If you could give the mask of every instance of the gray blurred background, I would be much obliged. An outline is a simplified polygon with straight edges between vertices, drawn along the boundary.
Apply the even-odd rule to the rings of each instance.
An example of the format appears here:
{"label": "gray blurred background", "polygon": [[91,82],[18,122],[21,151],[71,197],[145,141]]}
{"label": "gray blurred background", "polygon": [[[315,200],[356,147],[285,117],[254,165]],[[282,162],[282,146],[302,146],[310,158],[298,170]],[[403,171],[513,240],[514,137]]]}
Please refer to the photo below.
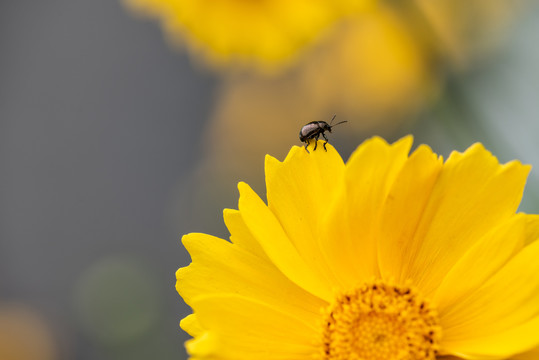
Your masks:
{"label": "gray blurred background", "polygon": [[184,359],[183,341],[188,337],[178,328],[179,321],[188,311],[174,289],[176,268],[188,264],[188,255],[180,245],[180,234],[166,215],[171,205],[171,190],[197,162],[197,147],[208,112],[214,81],[210,75],[192,69],[187,56],[166,46],[161,30],[156,24],[135,19],[117,1],[95,0],[0,1],[0,304],[20,303],[38,313],[54,333],[59,359]]}
{"label": "gray blurred background", "polygon": [[[200,66],[195,66],[189,55],[168,46],[157,23],[134,17],[116,0],[0,1],[0,320],[23,324],[19,341],[37,350],[26,357],[33,360],[70,359],[186,359],[183,343],[188,337],[177,324],[189,311],[175,291],[175,270],[189,263],[189,257],[178,241],[183,233],[198,231],[227,236],[220,218],[221,208],[236,206],[235,177],[222,186],[226,192],[206,209],[190,209],[191,202],[182,202],[197,184],[192,175],[204,154],[204,135],[217,93],[218,77]],[[538,119],[539,69],[537,6],[532,8],[520,17],[505,35],[506,39],[493,56],[464,75],[450,77],[445,86],[446,96],[415,119],[389,136],[390,140],[412,132],[418,143],[427,143],[446,156],[453,147],[461,151],[475,141],[482,141],[503,161],[518,158],[539,168]],[[535,170],[521,209],[538,213],[537,193],[539,187]],[[335,138],[345,158],[360,141]],[[198,221],[181,219],[197,211]],[[261,156],[257,174],[263,176]],[[289,146],[298,143],[296,131]]]}

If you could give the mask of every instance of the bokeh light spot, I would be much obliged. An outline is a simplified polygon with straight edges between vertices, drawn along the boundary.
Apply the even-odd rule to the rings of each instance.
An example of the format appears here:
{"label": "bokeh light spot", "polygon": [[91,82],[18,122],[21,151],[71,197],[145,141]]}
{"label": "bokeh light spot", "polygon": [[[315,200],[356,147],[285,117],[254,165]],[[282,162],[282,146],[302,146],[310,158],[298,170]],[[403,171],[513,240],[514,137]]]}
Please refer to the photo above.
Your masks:
{"label": "bokeh light spot", "polygon": [[160,316],[161,298],[157,279],[141,261],[135,258],[117,257],[109,257],[98,262],[88,269],[81,278],[75,291],[74,302],[75,310],[81,326],[89,336],[102,343],[110,344],[133,341],[149,332]]}

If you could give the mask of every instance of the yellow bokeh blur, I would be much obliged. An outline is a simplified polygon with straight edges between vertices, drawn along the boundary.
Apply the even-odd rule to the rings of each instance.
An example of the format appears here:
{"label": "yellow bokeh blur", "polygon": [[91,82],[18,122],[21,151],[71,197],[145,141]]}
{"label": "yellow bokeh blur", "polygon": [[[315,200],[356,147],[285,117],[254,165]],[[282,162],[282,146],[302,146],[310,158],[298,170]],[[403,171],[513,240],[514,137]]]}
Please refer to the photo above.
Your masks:
{"label": "yellow bokeh blur", "polygon": [[34,310],[25,305],[13,303],[4,303],[0,305],[0,359],[5,360],[56,360],[58,355],[53,336],[51,330],[42,317]]}
{"label": "yellow bokeh blur", "polygon": [[301,72],[302,90],[309,94],[312,103],[323,104],[322,113],[337,111],[342,117],[356,119],[349,124],[358,132],[386,126],[382,121],[389,118],[393,122],[401,120],[418,109],[438,94],[440,85],[433,68],[432,60],[420,42],[414,38],[414,33],[399,13],[388,7],[380,6],[377,11],[344,22],[335,30],[331,39],[313,53],[312,57],[305,59]]}
{"label": "yellow bokeh blur", "polygon": [[222,0],[209,2],[201,0],[124,0],[128,7],[138,13],[157,18],[161,21],[165,31],[172,42],[184,44],[202,60],[211,64],[215,67],[230,66],[253,66],[265,71],[271,71],[292,63],[299,53],[308,45],[323,37],[326,29],[347,14],[359,12],[370,7],[374,0],[336,0],[331,2],[320,0],[264,0],[260,1]]}
{"label": "yellow bokeh blur", "polygon": [[504,0],[414,0],[415,22],[416,27],[430,43],[430,50],[439,56],[438,61],[447,63],[458,70],[464,70],[473,66],[475,61],[484,56],[488,56],[493,47],[503,38],[503,33],[518,14],[522,12],[526,5],[527,1],[523,0],[508,1]]}

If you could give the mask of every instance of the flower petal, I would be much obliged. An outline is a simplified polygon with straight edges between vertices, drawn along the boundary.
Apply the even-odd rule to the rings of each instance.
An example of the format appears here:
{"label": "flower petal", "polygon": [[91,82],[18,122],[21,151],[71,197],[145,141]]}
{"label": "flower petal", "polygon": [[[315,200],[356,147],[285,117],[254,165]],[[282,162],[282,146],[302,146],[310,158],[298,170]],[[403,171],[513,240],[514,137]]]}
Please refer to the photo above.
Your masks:
{"label": "flower petal", "polygon": [[501,166],[495,157],[480,144],[475,144],[463,153],[453,152],[445,163],[433,189],[419,225],[414,235],[413,242],[421,245],[415,252],[414,258],[409,261],[407,268],[403,269],[408,278],[413,279],[427,297],[431,294],[462,255],[491,229],[514,214],[519,204],[530,167],[515,161]]}
{"label": "flower petal", "polygon": [[266,260],[269,260],[263,249],[250,232],[242,218],[241,213],[237,210],[229,209],[225,209],[223,213],[225,224],[231,235],[230,237],[230,241],[249,252]]}
{"label": "flower petal", "polygon": [[387,144],[383,139],[375,137],[364,142],[352,155],[346,166],[345,183],[340,189],[333,203],[328,205],[328,217],[323,220],[321,244],[342,288],[352,288],[362,281],[378,274],[378,265],[376,255],[376,240],[375,236],[379,222],[379,216],[391,184],[407,159],[412,142],[412,137],[406,137],[391,145]]}
{"label": "flower petal", "polygon": [[443,160],[434,153],[428,146],[422,145],[417,148],[409,158],[396,178],[387,196],[380,223],[379,248],[378,254],[381,274],[386,279],[394,279],[403,283],[407,280],[407,274],[403,271],[413,260],[414,256],[421,244],[421,239],[414,239],[414,235],[430,197],[432,191],[443,165]]}
{"label": "flower petal", "polygon": [[204,332],[204,330],[200,324],[195,314],[190,314],[180,321],[180,327],[190,335],[194,337],[201,336]]}
{"label": "flower petal", "polygon": [[539,284],[536,279],[539,272],[539,242],[535,241],[526,247],[515,256],[483,285],[468,297],[458,302],[448,311],[443,314],[440,319],[444,332],[442,348],[454,354],[467,354],[471,356],[479,356],[503,358],[526,351],[538,345],[539,321]]}
{"label": "flower petal", "polygon": [[[538,344],[538,340],[537,335],[539,331],[539,317],[537,317],[521,325],[509,328],[503,332],[479,338],[474,338],[469,341],[461,341],[453,343],[447,343],[443,344],[444,348],[453,352],[460,357],[467,359],[506,359],[510,357],[513,359],[525,358],[523,353],[535,348]],[[536,360],[537,358],[527,357]]]}
{"label": "flower petal", "polygon": [[288,280],[273,264],[258,257],[224,240],[205,234],[188,234],[183,237],[182,242],[191,255],[192,263],[187,267],[177,270],[177,289],[188,305],[192,305],[195,298],[202,294],[237,294],[262,301],[307,319],[318,316],[320,308],[326,304]]}
{"label": "flower petal", "polygon": [[[451,306],[460,301],[465,297],[471,294],[512,258],[524,245],[526,238],[526,226],[529,220],[529,215],[518,214],[506,222],[494,228],[479,241],[470,248],[448,273],[437,290],[433,299],[437,306],[441,316],[451,311]],[[535,227],[539,227],[539,221],[535,222]]]}
{"label": "flower petal", "polygon": [[208,360],[209,359],[220,359],[221,357],[215,355],[219,349],[219,345],[218,336],[215,335],[215,333],[207,331],[200,336],[196,338],[188,340],[185,344],[187,352],[190,354],[189,360],[202,359]]}
{"label": "flower petal", "polygon": [[193,301],[193,308],[201,324],[209,330],[210,341],[188,346],[189,353],[196,356],[200,353],[206,355],[216,354],[218,359],[258,359],[262,360],[295,359],[311,359],[318,350],[313,340],[319,338],[318,317],[313,317],[311,323],[297,317],[295,313],[287,313],[279,307],[273,307],[261,302],[238,295],[222,295],[202,296]]}
{"label": "flower petal", "polygon": [[278,220],[288,237],[304,260],[309,266],[317,271],[319,277],[326,278],[328,282],[335,282],[329,267],[319,245],[321,219],[328,210],[321,202],[331,202],[334,192],[339,186],[345,169],[344,162],[333,146],[327,144],[327,152],[323,148],[323,141],[318,141],[318,149],[309,153],[302,147],[293,147],[283,163],[268,155],[265,164],[268,206]]}
{"label": "flower petal", "polygon": [[528,244],[535,241],[539,239],[539,215],[535,214],[528,214],[526,217],[526,244]]}
{"label": "flower petal", "polygon": [[512,360],[535,360],[539,359],[539,347],[537,347],[533,349],[524,353],[511,357]]}
{"label": "flower petal", "polygon": [[287,236],[278,220],[270,210],[248,185],[240,182],[238,185],[240,192],[239,209],[243,219],[249,230],[260,244],[266,254],[282,273],[299,286],[324,300],[329,301],[332,299],[331,284],[320,277],[316,270],[309,266]]}

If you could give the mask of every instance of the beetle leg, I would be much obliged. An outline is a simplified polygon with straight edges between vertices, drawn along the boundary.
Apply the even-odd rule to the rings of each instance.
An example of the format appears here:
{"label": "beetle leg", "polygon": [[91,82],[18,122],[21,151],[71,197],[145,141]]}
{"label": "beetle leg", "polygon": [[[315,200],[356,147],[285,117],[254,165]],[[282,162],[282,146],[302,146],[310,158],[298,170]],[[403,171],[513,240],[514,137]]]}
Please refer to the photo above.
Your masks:
{"label": "beetle leg", "polygon": [[327,152],[326,145],[328,143],[328,139],[324,133],[322,133],[323,138],[324,136],[325,142],[323,145],[325,151]]}
{"label": "beetle leg", "polygon": [[306,141],[305,150],[309,153],[310,153],[308,149],[307,148],[309,144],[309,141]]}
{"label": "beetle leg", "polygon": [[315,141],[315,146],[313,150],[316,150],[317,146],[317,144],[319,137],[320,134],[317,134],[314,139]]}

